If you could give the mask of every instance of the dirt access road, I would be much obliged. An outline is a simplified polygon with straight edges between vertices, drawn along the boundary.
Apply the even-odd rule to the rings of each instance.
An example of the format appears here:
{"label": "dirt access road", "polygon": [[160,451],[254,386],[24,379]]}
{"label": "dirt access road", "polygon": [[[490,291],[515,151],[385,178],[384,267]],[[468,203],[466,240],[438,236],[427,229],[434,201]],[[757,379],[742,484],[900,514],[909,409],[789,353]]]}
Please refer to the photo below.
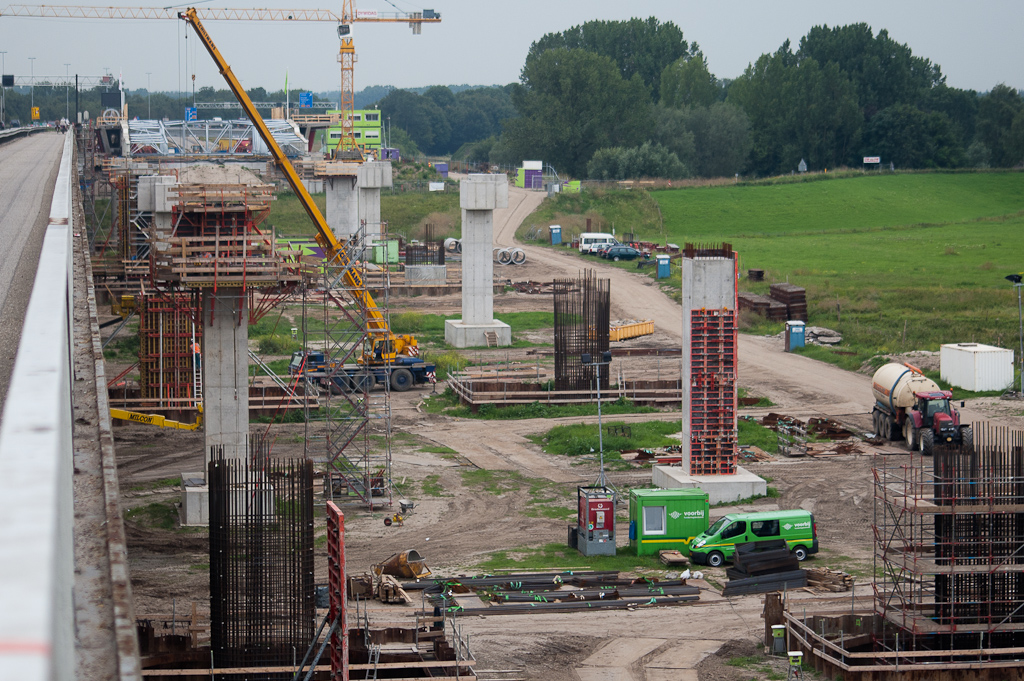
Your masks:
{"label": "dirt access road", "polygon": [[[778,407],[777,411],[796,410],[828,416],[865,430],[871,430],[870,412],[873,404],[870,377],[802,356],[785,353],[781,339],[741,334],[739,338],[739,382],[755,395],[769,397]],[[527,263],[523,266],[505,266],[503,270],[518,279],[549,280],[556,277],[572,277],[585,268],[597,269],[599,276],[611,279],[611,318],[654,319],[656,330],[681,344],[682,335],[681,306],[662,292],[655,281],[644,274],[631,272],[608,265],[596,258],[583,258],[568,249],[558,250],[516,242],[515,234],[522,221],[540,205],[545,197],[545,193],[509,187],[509,208],[495,211],[495,246],[519,246],[527,252]],[[974,400],[961,412],[966,422],[989,420],[994,424],[1023,428],[1024,421],[1017,410],[991,399]]]}

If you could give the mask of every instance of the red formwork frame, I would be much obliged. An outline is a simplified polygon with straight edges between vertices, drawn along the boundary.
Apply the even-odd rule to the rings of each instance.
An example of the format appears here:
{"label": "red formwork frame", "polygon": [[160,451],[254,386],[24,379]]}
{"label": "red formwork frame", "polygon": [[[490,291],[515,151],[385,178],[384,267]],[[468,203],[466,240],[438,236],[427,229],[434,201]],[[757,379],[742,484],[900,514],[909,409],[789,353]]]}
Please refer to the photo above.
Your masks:
{"label": "red formwork frame", "polygon": [[691,441],[690,473],[696,475],[735,475],[738,457],[735,426],[737,409],[737,322],[735,309],[702,309],[691,310],[690,405]]}
{"label": "red formwork frame", "polygon": [[326,506],[327,527],[328,578],[329,600],[329,621],[338,623],[331,635],[331,681],[349,681],[348,656],[348,641],[346,617],[346,589],[344,547],[344,514],[337,505],[329,501]]}

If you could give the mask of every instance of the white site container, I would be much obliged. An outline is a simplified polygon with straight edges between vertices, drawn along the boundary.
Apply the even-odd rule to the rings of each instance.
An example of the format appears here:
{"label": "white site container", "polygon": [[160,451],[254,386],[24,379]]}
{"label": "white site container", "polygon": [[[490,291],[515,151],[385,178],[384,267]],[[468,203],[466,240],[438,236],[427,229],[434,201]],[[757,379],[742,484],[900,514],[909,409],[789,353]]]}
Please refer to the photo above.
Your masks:
{"label": "white site container", "polygon": [[974,343],[942,344],[940,351],[940,375],[943,380],[954,386],[973,391],[986,391],[1007,389],[1013,381],[1014,354],[1012,350]]}

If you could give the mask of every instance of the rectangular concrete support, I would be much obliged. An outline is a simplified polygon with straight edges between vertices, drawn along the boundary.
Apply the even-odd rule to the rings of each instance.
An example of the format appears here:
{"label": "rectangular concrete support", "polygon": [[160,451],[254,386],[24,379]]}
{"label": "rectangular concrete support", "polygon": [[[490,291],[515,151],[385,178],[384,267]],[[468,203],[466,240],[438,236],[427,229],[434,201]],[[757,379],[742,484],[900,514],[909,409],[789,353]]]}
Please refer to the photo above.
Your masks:
{"label": "rectangular concrete support", "polygon": [[377,233],[381,221],[380,204],[380,189],[393,186],[392,177],[392,167],[390,161],[365,162],[358,170],[356,183],[358,191],[358,220],[366,222],[368,235]]}
{"label": "rectangular concrete support", "polygon": [[329,176],[325,179],[326,199],[326,207],[325,218],[332,231],[341,239],[346,239],[359,231],[358,193],[356,189],[356,176]]}
{"label": "rectangular concrete support", "polygon": [[[693,251],[688,244],[688,253],[682,260],[682,374],[684,378],[684,394],[682,414],[682,441],[690,445],[683,463],[687,472],[706,472],[708,452],[714,452],[711,458],[723,463],[714,469],[730,474],[735,465],[736,405],[736,387],[738,360],[735,347],[736,281],[737,274],[735,254],[731,252],[712,255]],[[725,327],[712,331],[708,320],[695,321],[695,317],[702,317],[704,311],[724,311],[732,313],[716,321]],[[702,461],[699,468],[694,457],[699,453]],[[693,424],[695,413],[700,420]]]}
{"label": "rectangular concrete support", "polygon": [[767,484],[765,480],[741,467],[737,467],[735,475],[690,475],[680,467],[655,465],[652,472],[652,484],[656,487],[664,489],[697,488],[709,494],[709,503],[714,504],[732,502],[767,493]]}
{"label": "rectangular concrete support", "polygon": [[[460,203],[462,210],[462,319],[456,322],[446,322],[446,342],[457,347],[469,347],[458,343],[487,344],[474,342],[478,336],[482,338],[487,331],[498,331],[493,318],[493,213],[496,208],[508,208],[508,181],[505,175],[471,174],[468,179],[463,181],[460,188]],[[499,345],[511,344],[510,328],[507,333],[507,341],[502,342],[506,332],[501,331]],[[504,328],[508,325],[496,322]],[[479,332],[471,330],[479,326]]]}
{"label": "rectangular concrete support", "polygon": [[246,458],[249,428],[248,353],[248,313],[246,292],[240,288],[221,288],[216,292],[207,288],[202,295],[203,328],[201,364],[204,384],[204,409],[205,453],[208,464],[211,446],[223,445],[226,458]]}

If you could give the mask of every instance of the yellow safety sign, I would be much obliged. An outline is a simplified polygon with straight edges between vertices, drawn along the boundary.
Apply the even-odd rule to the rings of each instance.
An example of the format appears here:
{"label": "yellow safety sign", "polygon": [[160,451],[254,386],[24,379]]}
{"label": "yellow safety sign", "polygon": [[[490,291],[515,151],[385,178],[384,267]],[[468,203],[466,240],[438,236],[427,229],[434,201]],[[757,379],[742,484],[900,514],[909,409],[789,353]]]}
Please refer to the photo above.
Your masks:
{"label": "yellow safety sign", "polygon": [[40,118],[40,107],[32,107],[31,110],[31,116],[32,120],[39,120]]}

